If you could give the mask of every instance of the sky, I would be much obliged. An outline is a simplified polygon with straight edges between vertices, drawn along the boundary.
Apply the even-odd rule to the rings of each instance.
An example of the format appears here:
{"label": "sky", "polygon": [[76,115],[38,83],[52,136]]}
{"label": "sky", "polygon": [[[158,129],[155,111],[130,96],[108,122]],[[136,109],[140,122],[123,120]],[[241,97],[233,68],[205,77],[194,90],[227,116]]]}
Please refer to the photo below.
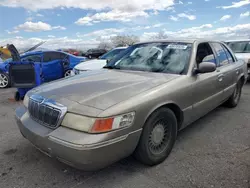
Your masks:
{"label": "sky", "polygon": [[250,0],[148,0],[48,0],[0,0],[0,45],[5,45],[12,42],[17,48],[27,48],[41,41],[47,41],[43,46],[46,48],[56,49],[61,48],[76,48],[80,49],[93,47],[98,45],[100,41],[108,41],[112,36],[121,35],[135,35],[139,37],[142,42],[151,39],[160,32],[164,32],[170,38],[209,38],[223,40],[243,38],[250,38]]}

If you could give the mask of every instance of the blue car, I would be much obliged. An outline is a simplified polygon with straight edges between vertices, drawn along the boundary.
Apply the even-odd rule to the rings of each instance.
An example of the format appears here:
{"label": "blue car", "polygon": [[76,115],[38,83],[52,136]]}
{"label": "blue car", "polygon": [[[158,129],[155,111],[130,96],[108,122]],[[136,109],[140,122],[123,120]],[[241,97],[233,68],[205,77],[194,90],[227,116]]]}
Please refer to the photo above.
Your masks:
{"label": "blue car", "polygon": [[[36,62],[41,63],[41,69],[43,82],[47,82],[55,80],[64,77],[70,76],[71,70],[78,64],[86,60],[88,58],[84,57],[80,57],[61,51],[31,51],[33,52],[28,52],[21,55],[20,56],[21,61],[24,62]],[[12,60],[11,58],[3,62],[0,62],[0,88],[5,88],[10,86],[9,69],[9,63],[13,61]],[[62,68],[63,65],[63,70]]]}

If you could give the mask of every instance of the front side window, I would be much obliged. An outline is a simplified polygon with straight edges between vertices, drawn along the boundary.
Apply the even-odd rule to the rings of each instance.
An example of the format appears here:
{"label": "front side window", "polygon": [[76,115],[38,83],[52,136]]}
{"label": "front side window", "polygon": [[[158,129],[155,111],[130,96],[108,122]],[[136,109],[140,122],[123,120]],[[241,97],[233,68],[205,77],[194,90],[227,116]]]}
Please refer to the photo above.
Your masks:
{"label": "front side window", "polygon": [[41,62],[41,56],[39,55],[28,55],[30,56],[26,56],[22,58],[21,57],[21,61],[26,62]]}
{"label": "front side window", "polygon": [[214,49],[219,61],[219,66],[224,66],[229,64],[229,62],[227,58],[227,55],[223,47],[220,43],[212,43],[212,45],[214,48]]}
{"label": "front side window", "polygon": [[207,43],[203,43],[199,44],[197,49],[196,60],[198,66],[201,62],[210,62],[214,63],[218,66],[214,55],[212,50],[209,44]]}
{"label": "front side window", "polygon": [[239,42],[229,42],[227,43],[230,48],[231,48],[234,53],[250,53],[250,41],[243,41]]}
{"label": "front side window", "polygon": [[192,43],[185,43],[157,42],[159,43],[154,43],[138,44],[130,47],[120,55],[109,63],[107,67],[116,68],[126,70],[142,71],[153,72],[167,73],[176,74],[186,74],[189,64],[192,48]]}

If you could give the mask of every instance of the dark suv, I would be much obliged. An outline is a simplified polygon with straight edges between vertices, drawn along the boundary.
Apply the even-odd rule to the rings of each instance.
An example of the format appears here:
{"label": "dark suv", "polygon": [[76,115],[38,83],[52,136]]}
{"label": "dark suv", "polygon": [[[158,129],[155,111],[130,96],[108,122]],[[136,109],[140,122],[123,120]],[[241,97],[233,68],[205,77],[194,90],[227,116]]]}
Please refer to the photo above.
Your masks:
{"label": "dark suv", "polygon": [[101,56],[107,52],[105,49],[89,49],[87,52],[82,54],[82,56],[88,57],[89,59],[96,58],[100,57]]}

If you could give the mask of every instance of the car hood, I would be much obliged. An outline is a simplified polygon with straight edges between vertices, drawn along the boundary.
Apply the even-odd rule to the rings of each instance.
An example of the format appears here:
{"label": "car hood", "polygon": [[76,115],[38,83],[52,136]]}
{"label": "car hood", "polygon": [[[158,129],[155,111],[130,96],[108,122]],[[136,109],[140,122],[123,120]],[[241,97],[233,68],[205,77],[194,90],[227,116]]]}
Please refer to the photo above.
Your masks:
{"label": "car hood", "polygon": [[249,62],[248,61],[250,58],[250,53],[235,53],[235,56],[239,59],[241,59],[245,61],[245,62]]}
{"label": "car hood", "polygon": [[45,84],[39,87],[32,90],[30,94],[35,93],[47,98],[53,99],[57,101],[64,101],[61,99],[66,99],[82,105],[95,108],[100,110],[104,110],[114,105],[157,86],[158,86],[178,77],[180,75],[175,75],[156,73],[142,72],[136,71],[132,71],[110,70],[103,69],[96,71],[88,71],[80,75]]}
{"label": "car hood", "polygon": [[103,68],[106,64],[107,60],[95,59],[97,60],[93,60],[87,61],[83,63],[81,63],[74,67],[75,69],[80,70],[94,70]]}

